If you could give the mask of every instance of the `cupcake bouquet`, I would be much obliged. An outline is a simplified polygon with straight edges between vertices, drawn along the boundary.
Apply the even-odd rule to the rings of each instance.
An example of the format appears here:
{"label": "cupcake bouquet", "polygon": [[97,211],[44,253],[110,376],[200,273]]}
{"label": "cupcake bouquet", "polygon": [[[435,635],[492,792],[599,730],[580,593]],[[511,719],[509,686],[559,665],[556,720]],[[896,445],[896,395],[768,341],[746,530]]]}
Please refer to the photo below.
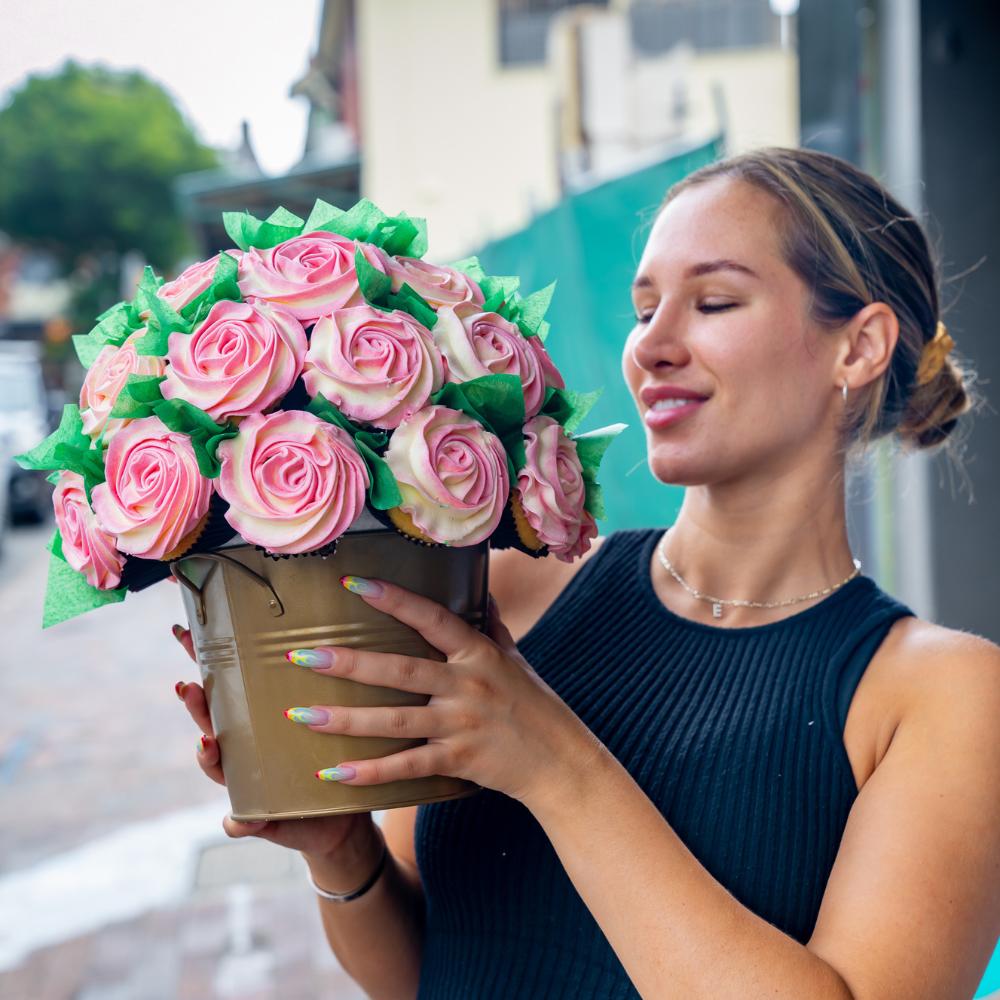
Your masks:
{"label": "cupcake bouquet", "polygon": [[17,461],[25,468],[50,470],[56,523],[43,621],[47,627],[169,576],[171,561],[241,540],[276,558],[328,553],[365,512],[418,544],[468,547],[482,542],[569,561],[588,550],[603,511],[596,471],[621,423],[579,435],[574,432],[600,393],[569,390],[545,347],[548,325],[544,318],[554,285],[522,297],[517,277],[487,275],[474,256],[447,266],[425,261],[426,229],[422,219],[387,215],[366,199],[345,211],[318,200],[306,221],[279,207],[265,222],[245,213],[225,213],[225,228],[235,246],[163,283],[148,267],[133,299],[108,309],[89,333],[73,339],[86,371],[78,405],[66,405],[57,431]]}

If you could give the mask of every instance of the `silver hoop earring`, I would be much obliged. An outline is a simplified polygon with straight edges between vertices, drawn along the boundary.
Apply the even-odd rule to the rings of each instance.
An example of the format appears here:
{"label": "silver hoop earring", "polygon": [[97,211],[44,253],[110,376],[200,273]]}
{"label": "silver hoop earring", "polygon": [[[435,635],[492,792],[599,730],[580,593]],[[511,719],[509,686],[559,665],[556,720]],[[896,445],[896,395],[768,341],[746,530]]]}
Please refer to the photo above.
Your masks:
{"label": "silver hoop earring", "polygon": [[848,386],[846,382],[842,386],[842,394],[844,402],[846,403],[848,396]]}

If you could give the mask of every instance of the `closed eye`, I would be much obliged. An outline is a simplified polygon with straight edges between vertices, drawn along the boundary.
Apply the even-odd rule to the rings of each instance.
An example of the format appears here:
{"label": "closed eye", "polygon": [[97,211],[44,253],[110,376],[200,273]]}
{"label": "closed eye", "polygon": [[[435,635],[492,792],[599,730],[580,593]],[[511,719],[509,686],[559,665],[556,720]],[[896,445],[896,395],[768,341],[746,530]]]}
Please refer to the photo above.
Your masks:
{"label": "closed eye", "polygon": [[[721,312],[736,307],[739,303],[732,303],[710,304],[706,303],[699,306],[699,311],[708,314]],[[648,323],[654,314],[653,312],[645,314],[637,314],[636,319],[638,323]]]}

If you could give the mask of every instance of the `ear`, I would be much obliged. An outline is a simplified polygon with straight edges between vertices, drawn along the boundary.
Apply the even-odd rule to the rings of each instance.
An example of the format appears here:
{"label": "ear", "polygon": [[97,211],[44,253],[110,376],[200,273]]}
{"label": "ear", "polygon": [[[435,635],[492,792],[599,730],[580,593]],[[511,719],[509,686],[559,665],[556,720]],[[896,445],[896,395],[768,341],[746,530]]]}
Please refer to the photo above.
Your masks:
{"label": "ear", "polygon": [[875,302],[866,306],[856,314],[847,329],[847,335],[840,349],[836,373],[836,382],[838,386],[846,382],[851,390],[857,390],[875,380],[889,367],[899,334],[899,324],[895,313],[890,306],[883,302]]}

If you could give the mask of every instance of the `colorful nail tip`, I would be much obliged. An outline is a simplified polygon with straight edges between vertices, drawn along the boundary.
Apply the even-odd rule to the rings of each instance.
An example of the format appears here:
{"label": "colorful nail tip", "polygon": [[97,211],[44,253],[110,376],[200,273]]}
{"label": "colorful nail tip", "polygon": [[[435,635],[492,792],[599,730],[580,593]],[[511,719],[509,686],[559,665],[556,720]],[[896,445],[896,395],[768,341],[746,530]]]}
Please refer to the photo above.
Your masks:
{"label": "colorful nail tip", "polygon": [[341,766],[322,769],[315,772],[315,777],[324,781],[337,781],[353,779],[356,775],[356,769],[348,766]]}
{"label": "colorful nail tip", "polygon": [[172,633],[176,639],[180,640],[184,634],[186,630],[179,624],[174,624],[172,627]]}
{"label": "colorful nail tip", "polygon": [[332,661],[332,657],[326,651],[322,651],[306,648],[290,650],[286,654],[286,659],[294,665],[313,668],[329,666]]}
{"label": "colorful nail tip", "polygon": [[291,721],[306,724],[320,724],[328,721],[329,716],[326,711],[304,707],[293,707],[284,711],[284,716]]}
{"label": "colorful nail tip", "polygon": [[174,689],[176,694],[179,699],[183,700],[187,684],[182,681],[178,681],[175,685]]}
{"label": "colorful nail tip", "polygon": [[382,587],[378,584],[365,578],[352,575],[346,575],[340,579],[342,586],[349,591],[358,595],[376,597],[380,595],[382,591]]}

